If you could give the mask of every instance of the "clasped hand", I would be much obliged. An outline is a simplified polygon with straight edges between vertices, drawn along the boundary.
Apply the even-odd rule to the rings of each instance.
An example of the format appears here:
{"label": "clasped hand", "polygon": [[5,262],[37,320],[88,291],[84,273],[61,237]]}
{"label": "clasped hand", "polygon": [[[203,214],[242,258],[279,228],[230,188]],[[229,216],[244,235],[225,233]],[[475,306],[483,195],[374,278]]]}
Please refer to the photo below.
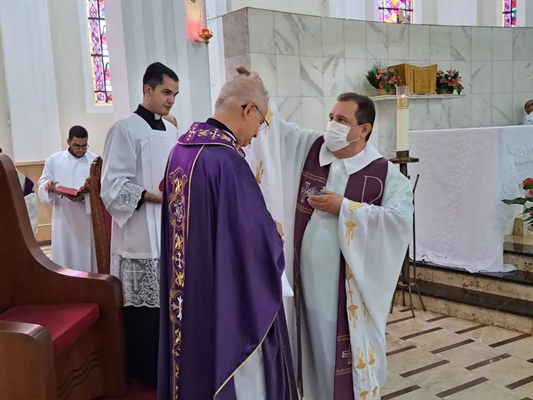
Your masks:
{"label": "clasped hand", "polygon": [[285,242],[284,239],[284,233],[283,229],[282,224],[275,220],[274,220],[277,230],[277,231],[280,236],[284,245]]}
{"label": "clasped hand", "polygon": [[343,196],[333,192],[329,191],[325,191],[325,194],[316,196],[311,196],[307,199],[310,206],[317,210],[329,213],[335,215],[339,215],[343,200],[344,200]]}

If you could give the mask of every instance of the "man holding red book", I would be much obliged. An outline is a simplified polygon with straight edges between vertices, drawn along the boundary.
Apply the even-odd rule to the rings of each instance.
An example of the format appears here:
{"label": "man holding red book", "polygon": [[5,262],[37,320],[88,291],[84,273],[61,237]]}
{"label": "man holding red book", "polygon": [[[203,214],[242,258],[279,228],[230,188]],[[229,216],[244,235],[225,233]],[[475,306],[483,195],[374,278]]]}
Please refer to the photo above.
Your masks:
{"label": "man holding red book", "polygon": [[52,220],[52,260],[63,267],[86,272],[96,272],[97,270],[91,219],[90,202],[85,200],[87,194],[83,193],[83,185],[90,172],[91,163],[98,156],[88,151],[88,132],[83,126],[73,126],[69,131],[69,136],[67,142],[69,146],[67,150],[53,154],[46,160],[42,175],[38,182],[38,194],[41,201],[53,207]]}

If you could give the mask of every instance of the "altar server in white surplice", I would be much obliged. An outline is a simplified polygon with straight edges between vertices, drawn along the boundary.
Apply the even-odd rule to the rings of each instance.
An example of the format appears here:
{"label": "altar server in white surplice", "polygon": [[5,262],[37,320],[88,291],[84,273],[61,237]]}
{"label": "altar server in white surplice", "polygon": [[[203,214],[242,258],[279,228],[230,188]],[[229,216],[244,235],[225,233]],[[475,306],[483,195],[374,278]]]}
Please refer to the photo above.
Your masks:
{"label": "altar server in white surplice", "polygon": [[[387,372],[385,332],[387,317],[397,281],[412,232],[413,198],[410,182],[368,142],[375,118],[375,108],[371,98],[353,93],[340,94],[330,113],[324,135],[306,130],[284,120],[271,102],[272,126],[279,126],[280,136],[280,150],[275,156],[269,153],[268,162],[261,159],[260,146],[271,138],[267,134],[259,137],[252,148],[254,170],[260,166],[262,182],[274,173],[281,181],[265,190],[283,198],[285,244],[287,263],[293,262],[295,300],[301,313],[301,344],[303,360],[298,363],[299,386],[307,400],[380,399]],[[238,73],[249,73],[247,69],[239,66]],[[268,142],[272,150],[278,144]]]}
{"label": "altar server in white surplice", "polygon": [[114,124],[109,130],[104,147],[101,187],[101,197],[113,220],[111,246],[111,273],[121,279],[123,285],[126,349],[130,376],[152,387],[156,387],[159,319],[159,272],[162,191],[161,186],[169,154],[178,139],[178,130],[174,125],[162,118],[170,112],[179,91],[179,80],[174,71],[160,63],[153,63],[147,69],[143,78],[143,102],[134,113]]}
{"label": "altar server in white surplice", "polygon": [[43,172],[38,182],[38,194],[41,201],[52,206],[52,233],[51,242],[52,260],[63,267],[86,272],[97,272],[90,205],[88,193],[82,193],[77,196],[61,195],[55,191],[58,186],[78,190],[82,188],[90,172],[91,163],[98,156],[88,151],[88,134],[85,128],[78,126],[74,126],[69,130],[68,149],[52,155],[46,160]]}

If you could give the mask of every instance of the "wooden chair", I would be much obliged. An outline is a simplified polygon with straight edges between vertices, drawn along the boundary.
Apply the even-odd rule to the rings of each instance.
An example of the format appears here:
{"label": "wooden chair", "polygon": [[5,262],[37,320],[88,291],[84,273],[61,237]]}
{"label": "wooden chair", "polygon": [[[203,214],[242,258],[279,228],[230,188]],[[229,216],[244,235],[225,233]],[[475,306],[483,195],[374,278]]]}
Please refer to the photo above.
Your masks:
{"label": "wooden chair", "polygon": [[104,396],[121,396],[126,392],[125,353],[122,313],[123,307],[122,292],[119,280],[114,276],[87,273],[61,268],[43,254],[33,234],[14,165],[7,155],[0,154],[0,374],[0,400],[86,400]]}
{"label": "wooden chair", "polygon": [[84,187],[89,192],[95,249],[97,261],[98,272],[104,274],[110,274],[110,252],[111,230],[112,219],[104,205],[100,197],[101,181],[102,158],[98,157],[91,163],[90,174],[85,183]]}

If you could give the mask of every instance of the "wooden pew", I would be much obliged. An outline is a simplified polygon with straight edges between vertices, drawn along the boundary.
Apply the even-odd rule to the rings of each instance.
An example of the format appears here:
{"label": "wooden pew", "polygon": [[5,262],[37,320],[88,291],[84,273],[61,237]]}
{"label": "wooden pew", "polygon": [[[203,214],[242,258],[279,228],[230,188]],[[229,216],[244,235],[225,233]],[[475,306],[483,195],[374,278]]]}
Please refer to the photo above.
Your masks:
{"label": "wooden pew", "polygon": [[98,272],[104,274],[110,274],[110,252],[111,230],[112,219],[105,207],[100,196],[101,183],[100,182],[101,178],[102,158],[98,157],[91,163],[90,174],[86,181],[84,186],[90,197],[91,213],[93,232],[97,262]]}
{"label": "wooden pew", "polygon": [[103,396],[121,396],[126,392],[125,351],[122,314],[123,304],[121,285],[117,278],[109,275],[93,274],[62,268],[43,254],[32,232],[24,201],[13,163],[6,155],[0,154],[0,369],[0,400],[88,400]]}

